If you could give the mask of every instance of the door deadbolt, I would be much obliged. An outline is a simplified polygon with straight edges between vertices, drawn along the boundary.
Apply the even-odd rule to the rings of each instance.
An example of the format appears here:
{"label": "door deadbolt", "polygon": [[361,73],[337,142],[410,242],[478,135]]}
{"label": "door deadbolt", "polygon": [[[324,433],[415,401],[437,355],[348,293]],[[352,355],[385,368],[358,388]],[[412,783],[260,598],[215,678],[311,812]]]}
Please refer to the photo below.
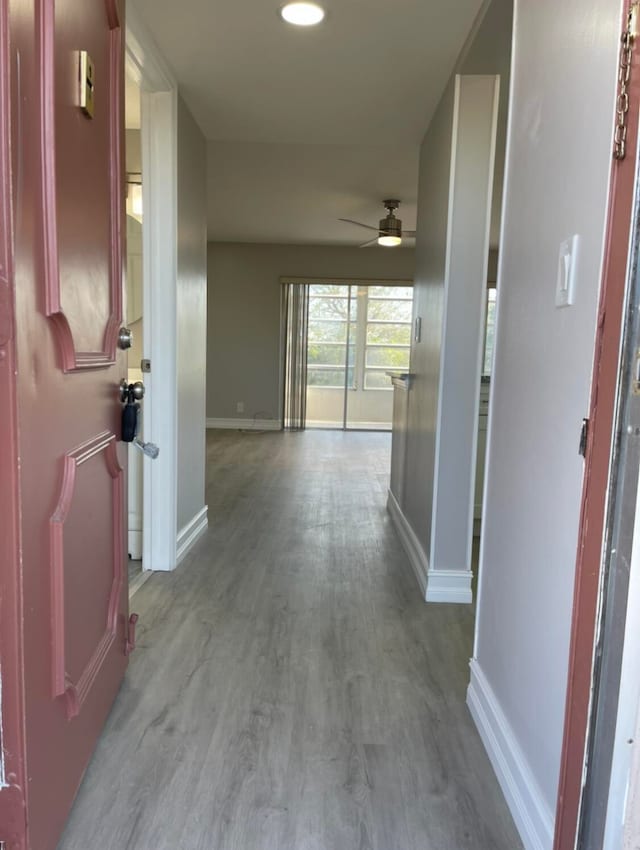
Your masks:
{"label": "door deadbolt", "polygon": [[132,348],[133,337],[133,333],[128,327],[123,327],[119,329],[118,338],[118,345],[120,349],[125,350]]}

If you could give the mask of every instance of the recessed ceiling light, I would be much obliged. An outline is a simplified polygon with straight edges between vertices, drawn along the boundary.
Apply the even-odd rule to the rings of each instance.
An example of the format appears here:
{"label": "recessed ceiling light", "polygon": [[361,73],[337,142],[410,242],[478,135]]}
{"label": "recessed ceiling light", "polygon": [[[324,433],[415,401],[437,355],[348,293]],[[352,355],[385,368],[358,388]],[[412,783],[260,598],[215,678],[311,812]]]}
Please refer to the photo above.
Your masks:
{"label": "recessed ceiling light", "polygon": [[325,18],[325,11],[321,6],[313,2],[290,2],[280,9],[281,17],[287,22],[299,26],[312,26],[320,23]]}

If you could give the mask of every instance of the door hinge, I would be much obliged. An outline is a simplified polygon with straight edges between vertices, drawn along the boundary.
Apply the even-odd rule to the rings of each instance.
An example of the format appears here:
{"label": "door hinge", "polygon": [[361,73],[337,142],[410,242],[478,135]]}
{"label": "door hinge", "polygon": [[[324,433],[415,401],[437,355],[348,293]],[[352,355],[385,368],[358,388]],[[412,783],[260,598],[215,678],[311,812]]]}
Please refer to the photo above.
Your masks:
{"label": "door hinge", "polygon": [[625,28],[621,37],[618,78],[618,88],[616,108],[613,157],[617,160],[622,160],[626,157],[628,116],[629,108],[629,87],[631,74],[633,49],[637,35],[639,3],[635,2],[630,5]]}
{"label": "door hinge", "polygon": [[13,336],[13,315],[12,292],[8,281],[0,277],[0,351],[4,351],[6,346]]}
{"label": "door hinge", "polygon": [[582,421],[579,443],[579,455],[586,458],[586,453],[589,430],[589,419],[585,417]]}

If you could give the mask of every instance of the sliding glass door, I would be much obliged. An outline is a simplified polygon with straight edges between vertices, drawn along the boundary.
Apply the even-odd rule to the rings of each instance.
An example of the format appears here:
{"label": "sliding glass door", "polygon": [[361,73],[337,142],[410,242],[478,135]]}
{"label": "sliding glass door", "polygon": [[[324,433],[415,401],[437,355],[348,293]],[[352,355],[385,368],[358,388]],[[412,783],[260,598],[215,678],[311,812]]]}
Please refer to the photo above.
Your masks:
{"label": "sliding glass door", "polygon": [[392,395],[391,382],[386,372],[390,370],[409,370],[409,361],[412,309],[412,287],[387,285],[314,284],[309,286],[306,417],[306,427],[390,430],[392,418]]}
{"label": "sliding glass door", "polygon": [[345,428],[362,429],[390,430],[392,425],[393,392],[387,371],[409,371],[413,293],[410,286],[358,286],[359,321],[357,330],[355,390],[347,395],[347,414],[345,420]]}
{"label": "sliding glass door", "polygon": [[355,331],[357,324],[357,300],[352,286],[336,284],[309,285],[309,310],[307,364],[307,427],[343,428],[345,415],[345,394],[354,387]]}

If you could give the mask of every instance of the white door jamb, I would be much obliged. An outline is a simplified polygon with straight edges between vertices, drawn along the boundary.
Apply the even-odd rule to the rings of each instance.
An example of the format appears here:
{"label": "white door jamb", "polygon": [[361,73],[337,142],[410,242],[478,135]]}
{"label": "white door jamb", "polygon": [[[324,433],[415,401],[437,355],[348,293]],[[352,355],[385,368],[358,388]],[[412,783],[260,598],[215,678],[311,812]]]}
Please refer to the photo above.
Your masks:
{"label": "white door jamb", "polygon": [[126,48],[127,71],[140,84],[142,120],[141,133],[143,172],[143,345],[145,356],[151,360],[151,372],[145,375],[146,394],[144,402],[143,431],[144,440],[156,443],[161,450],[157,460],[143,459],[143,566],[145,570],[172,570],[176,567],[177,545],[177,372],[176,337],[177,246],[177,83],[154,42],[133,8],[127,9]]}

